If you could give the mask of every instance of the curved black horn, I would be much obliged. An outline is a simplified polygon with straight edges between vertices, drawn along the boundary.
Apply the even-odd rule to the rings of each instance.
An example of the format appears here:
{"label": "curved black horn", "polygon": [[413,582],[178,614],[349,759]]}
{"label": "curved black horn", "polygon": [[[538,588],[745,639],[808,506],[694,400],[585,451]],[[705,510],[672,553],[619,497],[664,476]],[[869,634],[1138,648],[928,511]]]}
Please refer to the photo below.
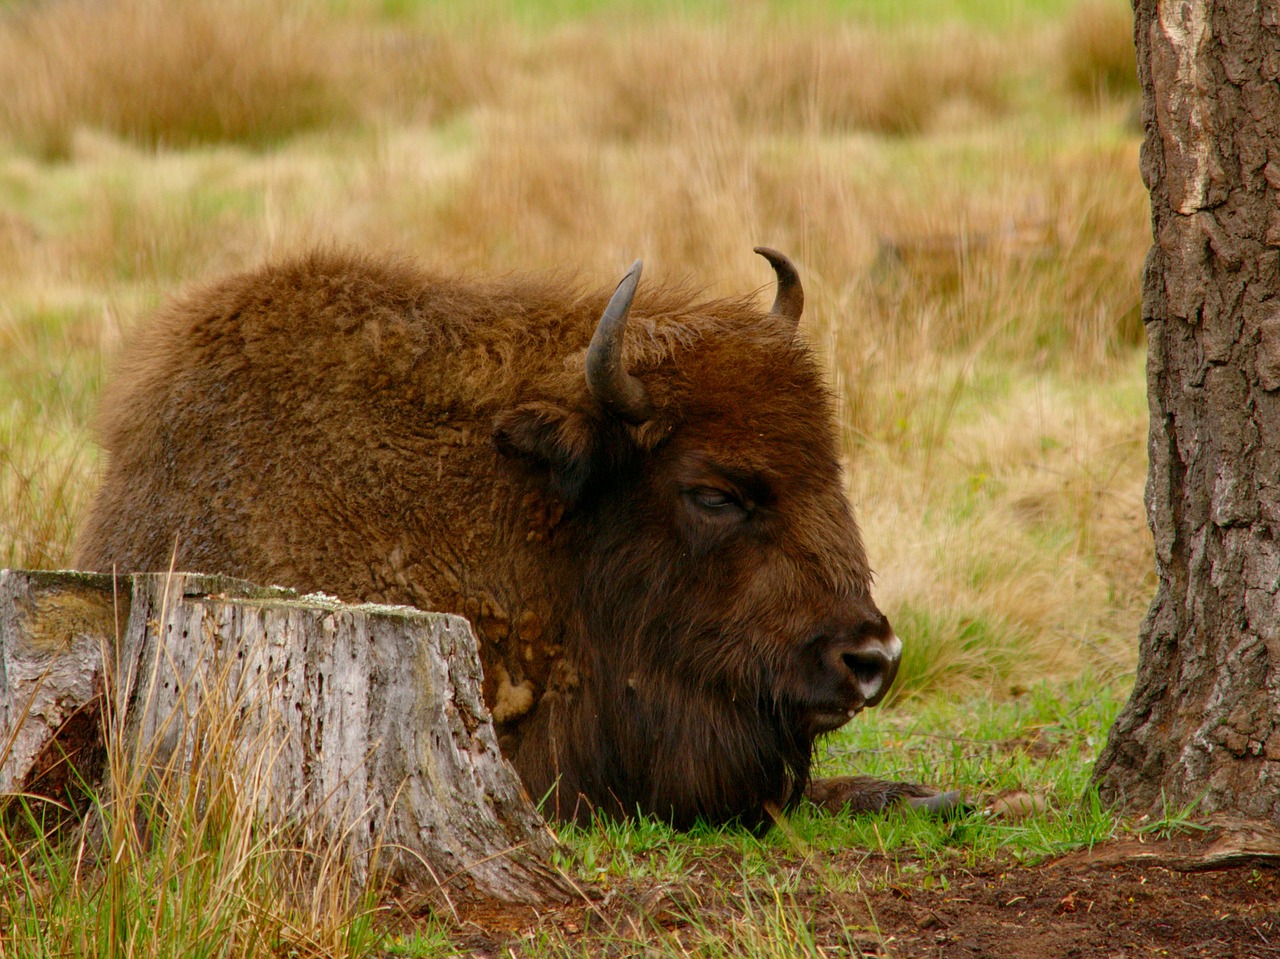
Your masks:
{"label": "curved black horn", "polygon": [[641,273],[642,263],[637,259],[622,279],[602,314],[589,346],[586,359],[586,378],[589,391],[603,405],[615,415],[634,426],[643,423],[652,417],[652,405],[644,385],[626,371],[622,359],[623,340],[629,311]]}
{"label": "curved black horn", "polygon": [[772,314],[784,317],[798,324],[804,306],[804,295],[802,286],[797,270],[788,257],[772,248],[757,246],[753,251],[768,260],[777,275],[778,287],[776,297],[771,310]]}

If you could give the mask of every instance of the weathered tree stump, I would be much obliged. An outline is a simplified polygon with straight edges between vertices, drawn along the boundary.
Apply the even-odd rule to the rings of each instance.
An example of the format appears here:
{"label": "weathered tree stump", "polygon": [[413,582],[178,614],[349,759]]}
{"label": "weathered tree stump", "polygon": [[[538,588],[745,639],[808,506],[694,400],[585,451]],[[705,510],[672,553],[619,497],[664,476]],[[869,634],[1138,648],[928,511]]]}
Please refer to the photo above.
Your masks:
{"label": "weathered tree stump", "polygon": [[444,885],[515,902],[563,901],[572,891],[572,883],[549,864],[556,842],[503,757],[481,695],[481,670],[474,636],[463,618],[400,607],[359,605],[193,574],[127,576],[4,571],[0,573],[0,792],[41,791],[68,781],[79,756],[89,756],[104,734],[123,755],[140,764],[188,763],[211,736],[235,759],[264,819],[296,826],[313,839],[340,844],[357,882],[366,882],[375,872],[399,885],[431,891]]}

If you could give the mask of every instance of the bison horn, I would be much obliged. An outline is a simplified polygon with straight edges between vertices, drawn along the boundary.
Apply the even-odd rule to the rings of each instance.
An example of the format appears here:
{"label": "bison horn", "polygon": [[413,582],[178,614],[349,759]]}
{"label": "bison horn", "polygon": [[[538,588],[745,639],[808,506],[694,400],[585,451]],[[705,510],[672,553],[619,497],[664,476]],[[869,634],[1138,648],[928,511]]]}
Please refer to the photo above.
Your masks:
{"label": "bison horn", "polygon": [[804,306],[804,293],[797,270],[788,257],[773,249],[758,245],[753,251],[768,260],[776,273],[778,282],[777,294],[771,310],[771,314],[787,318],[794,324],[798,324]]}
{"label": "bison horn", "polygon": [[642,424],[652,417],[652,405],[644,385],[626,371],[621,357],[626,323],[641,272],[641,261],[637,260],[622,279],[601,316],[588,349],[586,360],[586,377],[588,389],[595,398],[612,413],[632,425]]}

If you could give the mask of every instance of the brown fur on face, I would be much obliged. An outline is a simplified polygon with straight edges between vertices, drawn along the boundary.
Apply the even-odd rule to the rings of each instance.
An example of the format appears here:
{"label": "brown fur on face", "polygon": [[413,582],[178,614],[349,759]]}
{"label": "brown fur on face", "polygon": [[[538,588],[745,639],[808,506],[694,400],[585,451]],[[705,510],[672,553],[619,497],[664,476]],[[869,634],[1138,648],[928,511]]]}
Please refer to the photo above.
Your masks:
{"label": "brown fur on face", "polygon": [[611,290],[586,294],[555,280],[511,279],[477,282],[431,276],[408,264],[325,251],[224,279],[171,302],[137,333],[102,401],[99,428],[109,467],[77,548],[80,567],[216,572],[359,600],[403,603],[466,615],[480,638],[486,694],[509,757],[536,799],[546,796],[559,817],[647,812],[686,826],[696,819],[759,821],[765,802],[790,802],[807,781],[813,738],[862,705],[852,650],[896,640],[870,598],[870,571],[840,480],[831,403],[816,361],[787,318],[764,313],[746,299],[699,301],[685,292],[639,289],[625,336],[625,367],[645,386],[653,416],[633,427],[602,408],[585,385],[584,352]]}

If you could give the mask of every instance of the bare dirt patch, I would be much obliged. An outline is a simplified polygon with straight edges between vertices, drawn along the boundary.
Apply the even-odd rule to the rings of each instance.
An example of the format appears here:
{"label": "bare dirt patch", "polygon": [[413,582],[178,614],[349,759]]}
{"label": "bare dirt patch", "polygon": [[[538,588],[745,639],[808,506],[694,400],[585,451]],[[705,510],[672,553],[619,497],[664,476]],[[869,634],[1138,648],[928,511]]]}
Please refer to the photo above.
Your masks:
{"label": "bare dirt patch", "polygon": [[1280,869],[1262,860],[1205,871],[1187,871],[1209,840],[1122,841],[1031,865],[1009,859],[925,869],[914,859],[856,852],[821,857],[781,856],[767,872],[746,873],[739,855],[726,853],[693,860],[680,882],[597,884],[593,901],[545,912],[490,903],[459,905],[448,935],[461,955],[516,958],[532,954],[600,955],[859,956],[911,959],[927,957],[982,957],[992,959],[1066,959],[1071,956],[1122,959],[1150,956],[1244,959],[1280,956]]}
{"label": "bare dirt patch", "polygon": [[886,942],[882,955],[898,957],[971,956],[1047,959],[1054,957],[1128,957],[1143,956],[1232,957],[1280,955],[1280,878],[1275,871],[1261,872],[1241,867],[1209,873],[1186,873],[1148,862],[1095,863],[1076,857],[1036,867],[993,865],[957,874],[948,890],[899,892],[876,903]]}

